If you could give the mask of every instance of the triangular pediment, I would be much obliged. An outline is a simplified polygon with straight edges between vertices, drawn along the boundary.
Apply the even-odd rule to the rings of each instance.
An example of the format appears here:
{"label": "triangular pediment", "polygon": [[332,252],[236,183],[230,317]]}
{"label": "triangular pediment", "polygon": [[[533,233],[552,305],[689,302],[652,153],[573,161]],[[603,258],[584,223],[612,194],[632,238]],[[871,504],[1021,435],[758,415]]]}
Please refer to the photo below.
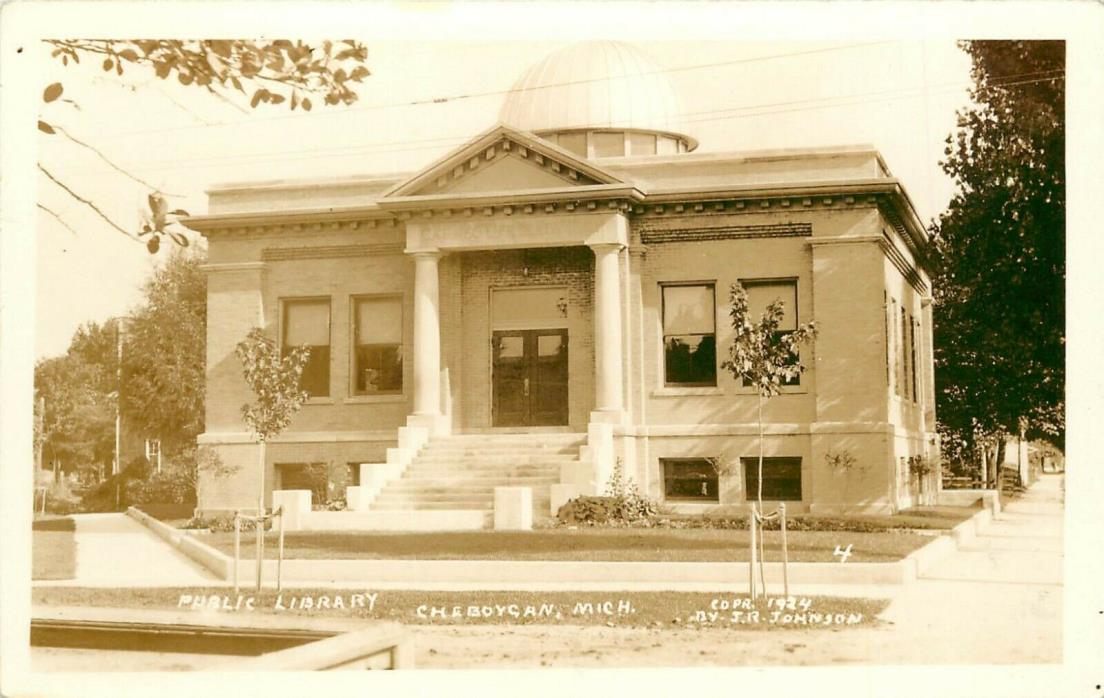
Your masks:
{"label": "triangular pediment", "polygon": [[624,182],[607,171],[546,140],[504,125],[498,125],[437,161],[419,173],[396,185],[384,195],[383,199],[448,194],[474,194],[568,188],[572,186],[619,184]]}

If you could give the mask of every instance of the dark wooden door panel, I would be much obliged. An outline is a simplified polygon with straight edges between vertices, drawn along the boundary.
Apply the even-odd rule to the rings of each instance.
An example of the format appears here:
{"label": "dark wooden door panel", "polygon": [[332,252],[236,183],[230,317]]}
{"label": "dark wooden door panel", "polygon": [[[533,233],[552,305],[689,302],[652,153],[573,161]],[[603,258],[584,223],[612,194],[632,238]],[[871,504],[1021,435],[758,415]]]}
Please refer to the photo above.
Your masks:
{"label": "dark wooden door panel", "polygon": [[518,331],[495,331],[492,337],[493,360],[492,365],[492,419],[494,426],[566,425],[568,418],[568,339],[566,330],[522,330]]}
{"label": "dark wooden door panel", "polygon": [[535,331],[533,339],[534,349],[531,367],[530,405],[532,425],[567,425],[568,389],[568,373],[567,369],[568,341],[566,329],[555,331]]}
{"label": "dark wooden door panel", "polygon": [[528,360],[525,348],[527,337],[521,332],[495,332],[492,342],[493,358],[492,376],[493,390],[493,422],[495,426],[526,426],[529,420],[528,399],[524,393],[529,371]]}

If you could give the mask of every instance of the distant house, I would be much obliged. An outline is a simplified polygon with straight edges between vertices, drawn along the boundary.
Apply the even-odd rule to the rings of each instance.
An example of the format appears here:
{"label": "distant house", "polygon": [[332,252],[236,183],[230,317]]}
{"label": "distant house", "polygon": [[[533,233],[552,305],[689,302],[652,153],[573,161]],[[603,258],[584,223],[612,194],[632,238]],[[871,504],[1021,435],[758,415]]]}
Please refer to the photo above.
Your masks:
{"label": "distant house", "polygon": [[[209,239],[207,431],[199,439],[242,468],[233,478],[202,483],[199,506],[208,512],[251,506],[258,485],[257,452],[240,418],[240,405],[251,398],[233,350],[251,326],[262,325],[280,344],[312,347],[302,384],[313,396],[286,433],[269,446],[266,482],[276,489],[305,487],[297,478],[307,464],[326,463],[344,470],[346,483],[361,485],[367,511],[486,510],[494,484],[529,483],[544,514],[574,492],[601,492],[617,460],[647,495],[689,512],[745,503],[755,496],[756,394],[720,368],[733,338],[727,311],[730,284],[743,282],[757,313],[775,298],[785,301],[785,328],[816,319],[820,336],[799,357],[809,369],[767,405],[764,495],[801,511],[895,511],[937,487],[938,472],[919,478],[910,465],[935,454],[931,290],[925,259],[929,240],[908,196],[877,151],[867,146],[727,153],[702,151],[682,123],[678,98],[666,76],[634,47],[606,42],[575,45],[555,52],[522,75],[500,109],[501,122],[421,170],[401,177],[238,183],[209,190],[209,214],[187,221]],[[826,454],[850,453],[856,467],[834,471]]]}

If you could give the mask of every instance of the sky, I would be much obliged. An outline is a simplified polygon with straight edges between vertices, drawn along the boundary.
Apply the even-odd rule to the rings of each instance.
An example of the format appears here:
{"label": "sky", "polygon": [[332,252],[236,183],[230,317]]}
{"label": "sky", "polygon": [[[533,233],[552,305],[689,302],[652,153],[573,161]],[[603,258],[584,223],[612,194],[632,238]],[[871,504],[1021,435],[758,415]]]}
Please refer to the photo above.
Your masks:
{"label": "sky", "polygon": [[[95,202],[109,217],[136,231],[150,186],[167,193],[171,205],[199,215],[206,212],[205,190],[215,183],[414,171],[496,123],[503,93],[527,67],[571,38],[553,40],[363,40],[369,51],[367,67],[373,72],[358,89],[360,99],[350,107],[317,107],[308,113],[268,104],[251,110],[246,97],[231,92],[221,97],[157,78],[147,69],[130,67],[122,76],[104,72],[96,59],[64,67],[43,48],[43,85],[61,80],[66,100],[44,105],[40,116],[93,147],[143,184],[112,168],[94,152],[58,135],[39,134],[39,161],[73,191]],[[955,129],[955,112],[968,104],[969,58],[951,41],[899,41],[868,38],[852,41],[667,41],[619,36],[647,52],[668,75],[681,95],[688,132],[700,141],[699,153],[857,144],[874,144],[909,192],[923,221],[939,216],[955,188],[939,167],[947,136]],[[140,301],[142,284],[168,252],[150,255],[143,245],[114,230],[88,208],[40,174],[39,202],[67,223],[38,210],[36,357],[63,354],[77,326],[123,314]]]}

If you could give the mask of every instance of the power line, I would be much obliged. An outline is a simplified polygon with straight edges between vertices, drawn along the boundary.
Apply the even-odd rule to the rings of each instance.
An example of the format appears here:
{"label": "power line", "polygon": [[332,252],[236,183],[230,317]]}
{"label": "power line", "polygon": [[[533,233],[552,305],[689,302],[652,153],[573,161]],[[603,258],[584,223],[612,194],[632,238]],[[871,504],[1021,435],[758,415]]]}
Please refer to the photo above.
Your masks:
{"label": "power line", "polygon": [[[241,164],[277,163],[320,158],[326,159],[378,155],[434,149],[463,144],[470,140],[470,136],[460,137],[443,137],[400,142],[384,141],[356,146],[340,146],[263,154],[254,156],[228,155],[199,158],[156,161],[147,166],[131,165],[144,170],[195,169],[209,166],[216,167],[223,162]],[[896,97],[914,97],[929,94],[946,93],[969,89],[973,85],[960,83],[942,83],[943,89],[932,89],[930,85],[833,97],[758,104],[689,113],[685,115],[702,117],[682,120],[685,124],[727,120],[844,107],[884,101]],[[986,88],[976,88],[984,90],[1065,79],[1060,75],[1011,82],[1010,78],[1031,75],[1038,75],[1061,71],[1037,71],[997,78],[1006,81]],[[772,107],[794,107],[778,109]]]}
{"label": "power line", "polygon": [[[526,91],[534,91],[559,87],[608,81],[608,76],[567,81],[534,87],[522,88],[513,87],[506,89],[389,103],[348,108],[338,112],[301,113],[251,119],[235,122],[214,124],[213,127],[247,125],[292,119],[301,119],[313,116],[356,113],[413,106],[434,106],[464,100],[506,95]],[[724,66],[751,63],[837,51],[865,48],[893,43],[889,40],[815,49],[699,64],[635,73],[623,77],[634,77],[679,72]],[[197,123],[172,127],[125,132],[109,135],[107,139],[205,127]]]}

